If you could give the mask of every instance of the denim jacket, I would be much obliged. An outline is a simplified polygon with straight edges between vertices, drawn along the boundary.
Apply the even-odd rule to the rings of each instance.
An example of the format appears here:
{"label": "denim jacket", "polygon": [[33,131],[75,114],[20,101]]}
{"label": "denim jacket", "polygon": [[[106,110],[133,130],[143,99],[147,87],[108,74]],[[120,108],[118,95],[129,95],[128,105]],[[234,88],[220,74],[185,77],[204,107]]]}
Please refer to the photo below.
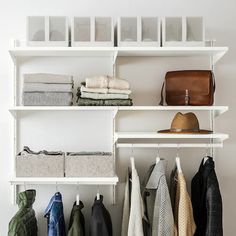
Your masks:
{"label": "denim jacket", "polygon": [[65,227],[65,223],[63,209],[62,197],[60,193],[58,191],[51,199],[45,211],[45,217],[47,218],[48,226],[48,236],[66,236]]}

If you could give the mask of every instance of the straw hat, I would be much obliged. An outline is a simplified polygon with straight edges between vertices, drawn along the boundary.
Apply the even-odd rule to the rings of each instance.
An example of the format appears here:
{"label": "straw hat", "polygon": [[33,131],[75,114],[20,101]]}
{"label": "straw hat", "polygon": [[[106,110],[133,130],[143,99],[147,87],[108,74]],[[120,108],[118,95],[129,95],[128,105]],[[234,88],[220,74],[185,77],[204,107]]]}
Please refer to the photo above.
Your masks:
{"label": "straw hat", "polygon": [[175,116],[171,124],[171,129],[163,130],[158,131],[158,133],[162,133],[183,134],[207,134],[212,133],[212,131],[206,130],[201,130],[199,126],[199,122],[195,114],[191,112],[184,114],[183,114],[180,112],[178,112]]}

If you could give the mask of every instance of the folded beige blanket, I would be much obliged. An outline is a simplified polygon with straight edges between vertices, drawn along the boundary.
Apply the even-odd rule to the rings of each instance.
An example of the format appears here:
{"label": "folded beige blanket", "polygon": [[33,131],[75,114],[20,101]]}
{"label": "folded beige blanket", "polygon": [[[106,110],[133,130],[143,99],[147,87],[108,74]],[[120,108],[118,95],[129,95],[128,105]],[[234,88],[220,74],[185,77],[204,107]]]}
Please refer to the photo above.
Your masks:
{"label": "folded beige blanket", "polygon": [[86,88],[85,86],[81,86],[80,91],[83,92],[93,93],[106,94],[125,94],[129,95],[131,94],[131,90],[126,90],[116,89],[100,88]]}
{"label": "folded beige blanket", "polygon": [[85,78],[86,88],[105,88],[123,90],[129,90],[130,88],[129,82],[126,80],[120,78],[105,76],[96,76],[98,77]]}
{"label": "folded beige blanket", "polygon": [[43,73],[35,73],[33,74],[24,74],[24,83],[40,83],[53,84],[57,83],[64,84],[73,84],[73,80],[72,76],[66,75],[49,74]]}
{"label": "folded beige blanket", "polygon": [[113,89],[125,90],[129,90],[130,88],[129,82],[126,80],[114,77],[107,77],[109,78],[108,83],[108,88]]}
{"label": "folded beige blanket", "polygon": [[85,80],[86,84],[86,88],[108,88],[108,77],[104,76],[95,76],[97,77],[93,77],[87,78]]}

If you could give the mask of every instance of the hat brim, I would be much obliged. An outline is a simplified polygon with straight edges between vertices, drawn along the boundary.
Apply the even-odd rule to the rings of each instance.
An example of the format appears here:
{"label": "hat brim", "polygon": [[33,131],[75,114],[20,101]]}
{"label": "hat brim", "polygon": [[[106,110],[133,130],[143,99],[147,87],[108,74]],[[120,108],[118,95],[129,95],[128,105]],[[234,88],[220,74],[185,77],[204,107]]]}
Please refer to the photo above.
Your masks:
{"label": "hat brim", "polygon": [[160,133],[173,134],[197,134],[195,135],[200,134],[209,134],[213,133],[212,131],[208,130],[191,131],[187,132],[189,131],[175,131],[168,129],[166,130],[161,130],[156,132]]}

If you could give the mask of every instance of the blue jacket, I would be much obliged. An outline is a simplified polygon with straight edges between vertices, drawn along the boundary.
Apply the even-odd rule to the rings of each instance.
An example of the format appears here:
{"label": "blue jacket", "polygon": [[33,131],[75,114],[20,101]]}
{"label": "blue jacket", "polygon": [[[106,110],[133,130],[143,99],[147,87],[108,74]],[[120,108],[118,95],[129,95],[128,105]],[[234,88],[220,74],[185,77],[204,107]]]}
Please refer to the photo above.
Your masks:
{"label": "blue jacket", "polygon": [[46,217],[48,221],[48,236],[66,236],[65,227],[65,223],[63,209],[62,197],[60,193],[58,191],[51,199],[45,211],[45,216],[43,217]]}

